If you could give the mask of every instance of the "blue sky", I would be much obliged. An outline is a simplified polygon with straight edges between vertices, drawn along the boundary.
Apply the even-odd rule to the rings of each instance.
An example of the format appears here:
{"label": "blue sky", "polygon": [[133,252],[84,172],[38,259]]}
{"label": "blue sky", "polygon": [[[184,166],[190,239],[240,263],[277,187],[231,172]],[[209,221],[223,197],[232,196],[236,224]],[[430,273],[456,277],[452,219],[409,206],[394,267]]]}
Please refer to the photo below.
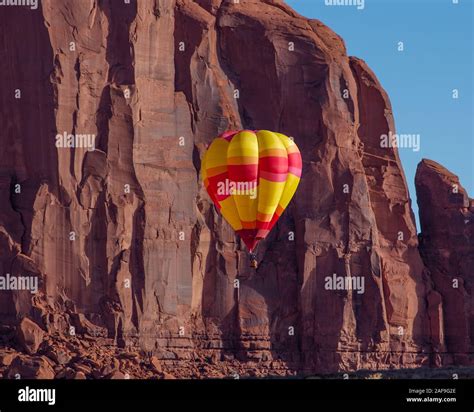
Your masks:
{"label": "blue sky", "polygon": [[[306,17],[319,19],[343,38],[349,54],[364,59],[375,73],[390,97],[392,103],[397,133],[421,134],[421,147],[417,153],[408,148],[399,148],[416,216],[418,215],[414,178],[418,162],[423,158],[433,159],[460,177],[461,183],[474,198],[474,155],[473,64],[473,26],[474,0],[458,0],[458,4],[453,4],[453,0],[365,0],[364,9],[358,10],[356,6],[326,6],[324,0],[286,0],[287,4]],[[459,89],[459,98],[455,100],[451,97],[453,89]],[[404,52],[398,52],[398,41],[404,42]]]}

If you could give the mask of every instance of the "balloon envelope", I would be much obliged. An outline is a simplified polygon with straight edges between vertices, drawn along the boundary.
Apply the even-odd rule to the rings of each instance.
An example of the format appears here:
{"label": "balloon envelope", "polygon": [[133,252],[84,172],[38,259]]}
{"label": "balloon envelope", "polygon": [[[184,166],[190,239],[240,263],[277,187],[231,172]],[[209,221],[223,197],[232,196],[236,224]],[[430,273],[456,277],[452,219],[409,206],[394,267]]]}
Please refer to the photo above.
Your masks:
{"label": "balloon envelope", "polygon": [[202,163],[202,178],[207,191],[215,205],[229,224],[240,236],[251,253],[260,239],[265,238],[288,205],[296,190],[300,180],[302,168],[302,161],[298,147],[290,138],[282,134],[264,130],[255,131],[244,130],[227,132],[214,140],[205,153]]}

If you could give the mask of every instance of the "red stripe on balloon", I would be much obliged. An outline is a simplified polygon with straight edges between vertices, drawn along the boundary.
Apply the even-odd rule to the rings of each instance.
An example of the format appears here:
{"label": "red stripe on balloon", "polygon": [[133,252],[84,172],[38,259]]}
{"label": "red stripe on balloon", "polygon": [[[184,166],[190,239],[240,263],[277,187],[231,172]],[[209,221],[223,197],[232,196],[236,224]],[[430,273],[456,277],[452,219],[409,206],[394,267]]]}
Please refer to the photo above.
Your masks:
{"label": "red stripe on balloon", "polygon": [[[263,239],[269,234],[270,230],[271,229],[266,228],[262,228],[262,229],[257,230],[256,236],[255,236],[257,240],[259,240]],[[269,226],[267,225],[266,225],[267,227]]]}
{"label": "red stripe on balloon", "polygon": [[266,157],[260,157],[259,160],[259,164],[258,164],[260,172],[263,171],[276,174],[287,174],[288,170],[289,163],[287,157],[271,156]]}
{"label": "red stripe on balloon", "polygon": [[292,174],[299,178],[300,177],[301,177],[302,170],[300,168],[296,168],[290,167],[288,171],[288,173]]}
{"label": "red stripe on balloon", "polygon": [[278,207],[270,222],[268,223],[267,228],[270,232],[280,217],[283,212],[280,207]]}
{"label": "red stripe on balloon", "polygon": [[208,178],[208,185],[207,189],[209,194],[214,197],[218,201],[223,201],[229,197],[230,193],[226,193],[226,187],[225,183],[229,178],[227,172]]}
{"label": "red stripe on balloon", "polygon": [[285,182],[287,179],[287,173],[281,174],[272,173],[264,171],[260,171],[259,176],[259,177],[272,182]]}
{"label": "red stripe on balloon", "polygon": [[232,130],[233,131],[228,131],[219,136],[228,141],[232,140],[232,138],[240,131],[236,131]]}
{"label": "red stripe on balloon", "polygon": [[237,232],[245,244],[250,252],[252,252],[256,245],[258,241],[255,236],[256,234],[256,229],[242,229],[238,231]]}
{"label": "red stripe on balloon", "polygon": [[239,182],[256,182],[258,174],[258,164],[249,164],[247,165],[228,165],[228,171],[229,177],[232,181]]}
{"label": "red stripe on balloon", "polygon": [[301,156],[299,152],[294,152],[296,153],[290,153],[288,156],[288,168],[289,172],[299,177],[301,176],[302,166],[302,161]]}

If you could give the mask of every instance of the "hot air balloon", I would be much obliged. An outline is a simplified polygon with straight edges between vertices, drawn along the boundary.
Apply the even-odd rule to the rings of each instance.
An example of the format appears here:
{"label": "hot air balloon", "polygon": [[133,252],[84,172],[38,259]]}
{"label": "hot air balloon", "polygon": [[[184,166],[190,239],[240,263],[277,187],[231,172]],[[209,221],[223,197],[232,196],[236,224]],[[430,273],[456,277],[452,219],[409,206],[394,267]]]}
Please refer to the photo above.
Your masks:
{"label": "hot air balloon", "polygon": [[247,246],[251,257],[251,266],[256,268],[256,259],[254,251],[259,241],[267,236],[288,205],[298,186],[302,170],[302,162],[300,152],[293,140],[283,134],[265,130],[254,131],[243,130],[227,132],[213,140],[203,157],[202,166],[202,179],[207,191],[213,202],[224,218]]}

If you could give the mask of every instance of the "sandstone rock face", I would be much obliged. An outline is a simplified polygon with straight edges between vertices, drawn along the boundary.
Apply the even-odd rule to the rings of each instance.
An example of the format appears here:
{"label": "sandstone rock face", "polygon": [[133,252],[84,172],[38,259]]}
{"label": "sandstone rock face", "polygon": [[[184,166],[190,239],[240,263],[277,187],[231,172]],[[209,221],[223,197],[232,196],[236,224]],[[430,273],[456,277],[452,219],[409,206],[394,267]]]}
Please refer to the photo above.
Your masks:
{"label": "sandstone rock face", "polygon": [[18,327],[18,331],[17,340],[23,350],[29,354],[33,354],[37,352],[43,340],[44,336],[44,332],[38,325],[27,318],[23,318]]}
{"label": "sandstone rock face", "polygon": [[474,272],[474,200],[470,199],[466,191],[462,186],[457,176],[435,162],[428,160],[423,160],[418,167],[416,175],[416,186],[418,201],[420,208],[420,220],[422,232],[420,248],[424,260],[430,271],[433,287],[442,297],[443,307],[443,345],[438,348],[446,363],[463,364],[469,363],[468,353],[471,353],[474,343],[474,296],[473,292]]}
{"label": "sandstone rock face", "polygon": [[[441,350],[468,352],[469,346],[445,347],[444,293],[422,262],[405,178],[396,148],[381,148],[380,136],[395,130],[389,99],[370,69],[359,59],[347,57],[343,40],[320,22],[303,18],[279,0],[176,0],[106,1],[44,0],[37,12],[14,6],[0,11],[0,29],[6,57],[0,60],[1,120],[0,189],[3,201],[0,208],[0,274],[39,277],[40,292],[0,291],[0,324],[7,329],[27,315],[46,328],[50,336],[44,356],[55,364],[55,377],[208,377],[307,374],[366,368],[402,368],[433,364]],[[303,155],[303,176],[294,200],[270,235],[258,248],[259,270],[251,273],[245,247],[215,210],[199,179],[201,156],[212,139],[228,129],[273,129],[294,137]],[[364,291],[326,289],[326,278],[334,275],[364,279]],[[95,135],[93,152],[86,147],[56,147],[56,135]],[[138,356],[116,357],[133,349]],[[24,364],[10,366],[9,376]]]}

